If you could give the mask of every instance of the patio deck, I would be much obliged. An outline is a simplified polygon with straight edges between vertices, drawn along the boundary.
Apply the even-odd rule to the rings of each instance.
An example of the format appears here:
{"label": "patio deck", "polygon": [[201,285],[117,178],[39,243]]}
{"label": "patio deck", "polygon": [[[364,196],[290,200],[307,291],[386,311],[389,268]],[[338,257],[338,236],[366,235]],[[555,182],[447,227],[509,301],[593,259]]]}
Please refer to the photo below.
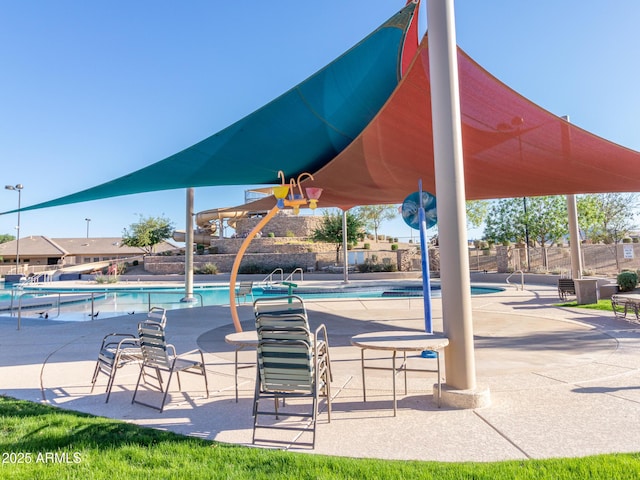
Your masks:
{"label": "patio deck", "polygon": [[[398,417],[393,417],[390,372],[367,373],[367,402],[363,403],[359,349],[350,344],[351,335],[378,330],[423,329],[422,298],[306,301],[312,328],[323,322],[328,327],[334,376],[332,423],[327,423],[326,413],[319,416],[315,450],[295,444],[295,433],[284,433],[278,448],[326,455],[445,461],[480,461],[578,456],[602,453],[638,451],[640,403],[640,332],[638,325],[601,312],[553,307],[558,301],[555,286],[528,286],[524,292],[510,288],[501,293],[472,297],[478,384],[490,388],[492,405],[474,411],[438,408],[433,397],[434,373],[409,373],[409,394],[399,388]],[[204,350],[212,395],[205,399],[201,378],[183,378],[183,394],[173,388],[164,413],[130,403],[138,371],[136,365],[120,369],[108,404],[104,404],[106,378],[101,378],[92,395],[90,381],[100,340],[108,332],[134,332],[142,314],[80,322],[23,319],[21,330],[17,332],[15,318],[0,317],[0,394],[117,419],[217,441],[251,446],[254,369],[240,369],[239,403],[235,401],[233,347],[224,342],[225,335],[234,331],[228,307],[207,307],[168,311],[167,337],[181,353],[198,347]],[[440,299],[433,299],[434,331],[443,331]],[[241,306],[239,311],[244,329],[252,328],[252,307]],[[240,351],[240,362],[255,362],[255,351]],[[434,361],[417,355],[409,359],[415,365]]]}

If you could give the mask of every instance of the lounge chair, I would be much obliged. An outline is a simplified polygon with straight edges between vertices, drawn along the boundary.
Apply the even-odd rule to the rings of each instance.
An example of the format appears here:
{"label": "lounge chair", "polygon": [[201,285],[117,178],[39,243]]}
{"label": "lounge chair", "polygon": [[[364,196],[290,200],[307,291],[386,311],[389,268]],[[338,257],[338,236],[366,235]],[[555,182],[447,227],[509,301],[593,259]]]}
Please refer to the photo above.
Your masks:
{"label": "lounge chair", "polygon": [[[103,337],[91,382],[92,384],[91,392],[93,392],[99,373],[107,374],[108,378],[105,403],[108,403],[118,369],[130,364],[141,364],[143,357],[138,337],[132,334],[124,333],[110,333]],[[147,316],[147,320],[151,322],[156,322],[164,328],[166,325],[166,309],[158,307],[152,307]]]}
{"label": "lounge chair", "polygon": [[251,296],[252,301],[254,301],[253,290],[253,281],[241,281],[239,286],[236,290],[236,300],[239,304],[241,297],[243,300],[243,302],[246,302],[247,296]]}
{"label": "lounge chair", "polygon": [[[319,396],[324,396],[327,404],[328,420],[331,421],[331,401],[329,360],[328,355],[322,355],[318,352],[316,339],[323,337],[326,342],[326,328],[322,324],[312,335],[307,328],[300,326],[279,327],[263,326],[258,318],[257,323],[258,343],[257,349],[258,367],[253,412],[254,416],[253,443],[257,440],[256,431],[260,429],[291,430],[297,431],[310,429],[312,433],[311,447],[315,447],[315,436],[319,404]],[[262,416],[279,417],[295,417],[311,420],[300,425],[280,422],[259,423]],[[284,400],[301,398],[310,400],[311,408],[303,410],[297,405]],[[280,444],[279,440],[264,440]]]}
{"label": "lounge chair", "polygon": [[[140,347],[143,358],[140,372],[134,393],[132,403],[137,403],[163,411],[173,374],[177,376],[179,390],[181,387],[179,373],[184,372],[201,375],[204,377],[206,396],[209,397],[209,391],[205,365],[202,351],[198,349],[193,350],[180,355],[176,354],[175,347],[166,342],[164,327],[155,322],[143,322],[138,325]],[[135,400],[143,377],[146,385],[163,393],[162,401],[160,407]],[[167,372],[169,376],[165,386],[163,385],[162,372]],[[150,384],[145,377],[150,377],[156,381],[157,385]],[[198,355],[199,359],[184,358],[189,355]]]}

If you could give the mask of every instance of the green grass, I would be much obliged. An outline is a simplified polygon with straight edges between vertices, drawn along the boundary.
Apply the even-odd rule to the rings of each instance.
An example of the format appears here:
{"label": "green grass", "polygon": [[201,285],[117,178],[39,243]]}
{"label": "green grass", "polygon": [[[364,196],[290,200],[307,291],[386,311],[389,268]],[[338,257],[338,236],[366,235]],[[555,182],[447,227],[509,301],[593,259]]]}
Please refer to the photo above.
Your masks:
{"label": "green grass", "polygon": [[597,303],[593,304],[586,304],[578,305],[576,301],[568,302],[560,304],[557,304],[557,306],[564,307],[574,307],[590,309],[611,312],[613,312],[611,300],[607,299],[600,299]]}
{"label": "green grass", "polygon": [[456,463],[391,461],[321,456],[228,445],[137,426],[117,421],[0,396],[0,451],[2,455],[0,478],[23,479],[197,479],[421,479],[492,479],[635,479],[640,478],[640,454],[618,454],[566,459],[533,460],[486,463]]}

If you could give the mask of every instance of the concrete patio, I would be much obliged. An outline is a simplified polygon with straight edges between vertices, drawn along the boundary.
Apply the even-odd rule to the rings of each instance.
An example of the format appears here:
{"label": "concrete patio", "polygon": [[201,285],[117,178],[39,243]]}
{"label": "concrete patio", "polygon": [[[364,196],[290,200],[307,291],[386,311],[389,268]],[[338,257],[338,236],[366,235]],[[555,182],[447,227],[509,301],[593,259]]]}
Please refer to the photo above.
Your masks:
{"label": "concrete patio", "polygon": [[[312,327],[325,322],[329,335],[334,376],[332,421],[328,424],[326,412],[319,416],[315,449],[296,443],[311,436],[269,431],[260,435],[284,441],[277,448],[339,456],[446,461],[479,461],[576,456],[640,450],[640,325],[601,312],[554,307],[558,300],[555,287],[528,285],[523,292],[511,286],[501,293],[472,297],[478,384],[490,388],[492,405],[477,410],[457,410],[437,407],[433,397],[434,373],[409,373],[408,395],[399,387],[398,416],[392,416],[391,372],[367,372],[367,403],[363,402],[359,349],[349,343],[354,334],[383,330],[424,330],[422,298],[306,301]],[[167,336],[180,353],[200,347],[205,353],[211,396],[205,399],[202,377],[184,375],[181,393],[174,384],[164,413],[131,402],[139,367],[131,365],[119,370],[110,400],[105,405],[106,376],[101,376],[92,394],[90,382],[100,341],[109,332],[134,332],[142,314],[75,323],[23,318],[21,331],[16,329],[16,318],[0,317],[0,394],[203,438],[251,446],[253,420],[251,415],[255,368],[240,369],[240,399],[236,404],[234,384],[234,348],[223,341],[226,334],[234,332],[228,307],[205,307],[168,311]],[[239,310],[244,329],[253,328],[251,306],[241,306]],[[416,355],[410,358],[410,367],[433,368],[435,361]],[[434,298],[434,331],[442,332],[441,302]],[[255,361],[255,350],[240,351],[240,361],[249,364]],[[256,445],[271,448],[276,444],[261,442]],[[381,352],[381,365],[390,363]]]}

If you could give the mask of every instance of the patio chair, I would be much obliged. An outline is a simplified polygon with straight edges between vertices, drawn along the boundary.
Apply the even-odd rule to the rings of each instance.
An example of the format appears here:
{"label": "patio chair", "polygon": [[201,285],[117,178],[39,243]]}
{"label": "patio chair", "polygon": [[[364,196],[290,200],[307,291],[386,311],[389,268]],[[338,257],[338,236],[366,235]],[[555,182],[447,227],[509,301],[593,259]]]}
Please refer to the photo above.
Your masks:
{"label": "patio chair", "polygon": [[244,302],[246,302],[247,296],[251,296],[252,301],[254,301],[253,290],[253,281],[241,281],[239,286],[236,290],[236,300],[239,304],[241,296]]}
{"label": "patio chair", "polygon": [[[276,327],[291,327],[300,326],[305,328],[311,330],[308,319],[306,308],[303,300],[300,296],[290,295],[292,296],[274,297],[261,297],[254,301],[254,312],[256,320],[256,329],[261,326]],[[320,356],[326,356],[326,360],[329,370],[329,375],[331,382],[333,379],[330,364],[328,339],[326,333],[326,328],[324,328],[325,334],[323,338],[313,338],[314,346],[317,350]]]}
{"label": "patio chair", "polygon": [[[209,397],[208,383],[202,350],[196,349],[177,356],[174,346],[166,342],[164,327],[155,322],[143,322],[138,325],[140,347],[143,358],[140,372],[134,393],[132,403],[138,403],[158,410],[163,411],[174,372],[178,380],[178,388],[182,390],[179,376],[180,372],[202,375],[205,383],[206,397]],[[143,378],[145,384],[150,388],[157,390],[163,394],[162,401],[159,407],[136,400],[140,385]],[[162,371],[169,374],[166,385],[163,384]],[[146,376],[156,380],[157,385],[147,382]],[[190,355],[198,355],[200,359],[184,358]]]}
{"label": "patio chair", "polygon": [[147,314],[147,321],[157,322],[165,328],[167,319],[166,316],[166,309],[164,308],[153,306]]}
{"label": "patio chair", "polygon": [[138,363],[142,362],[142,356],[138,340],[135,335],[129,334],[110,333],[103,337],[91,382],[92,384],[91,392],[93,392],[99,374],[104,372],[108,377],[105,403],[108,403],[113,385],[116,377],[117,370],[129,364]]}
{"label": "patio chair", "polygon": [[[319,355],[314,338],[326,337],[326,328],[322,324],[312,336],[308,329],[300,326],[282,327],[258,326],[258,344],[257,348],[258,370],[254,399],[254,425],[252,442],[256,443],[256,429],[292,430],[297,431],[310,429],[312,433],[311,447],[315,448],[316,427],[319,410],[319,396],[325,396],[329,423],[331,419],[331,399],[328,355]],[[279,422],[260,423],[260,419],[264,416],[274,417],[277,421],[281,416],[310,419],[301,425]],[[290,402],[285,403],[285,399],[302,399],[310,400],[310,409],[301,410],[299,406]],[[277,439],[270,442],[281,443]]]}
{"label": "patio chair", "polygon": [[[107,374],[108,378],[105,403],[108,403],[116,375],[118,369],[130,364],[140,364],[143,359],[142,353],[138,339],[135,335],[126,333],[110,333],[103,337],[91,382],[92,384],[91,392],[93,392],[99,373]],[[166,325],[166,309],[159,307],[152,307],[147,316],[148,321],[152,322],[156,322],[164,328]]]}
{"label": "patio chair", "polygon": [[254,315],[257,317],[262,314],[268,314],[273,316],[282,315],[300,314],[307,318],[307,312],[302,298],[295,295],[291,295],[287,296],[281,296],[271,297],[267,296],[256,299],[253,304],[254,310]]}

